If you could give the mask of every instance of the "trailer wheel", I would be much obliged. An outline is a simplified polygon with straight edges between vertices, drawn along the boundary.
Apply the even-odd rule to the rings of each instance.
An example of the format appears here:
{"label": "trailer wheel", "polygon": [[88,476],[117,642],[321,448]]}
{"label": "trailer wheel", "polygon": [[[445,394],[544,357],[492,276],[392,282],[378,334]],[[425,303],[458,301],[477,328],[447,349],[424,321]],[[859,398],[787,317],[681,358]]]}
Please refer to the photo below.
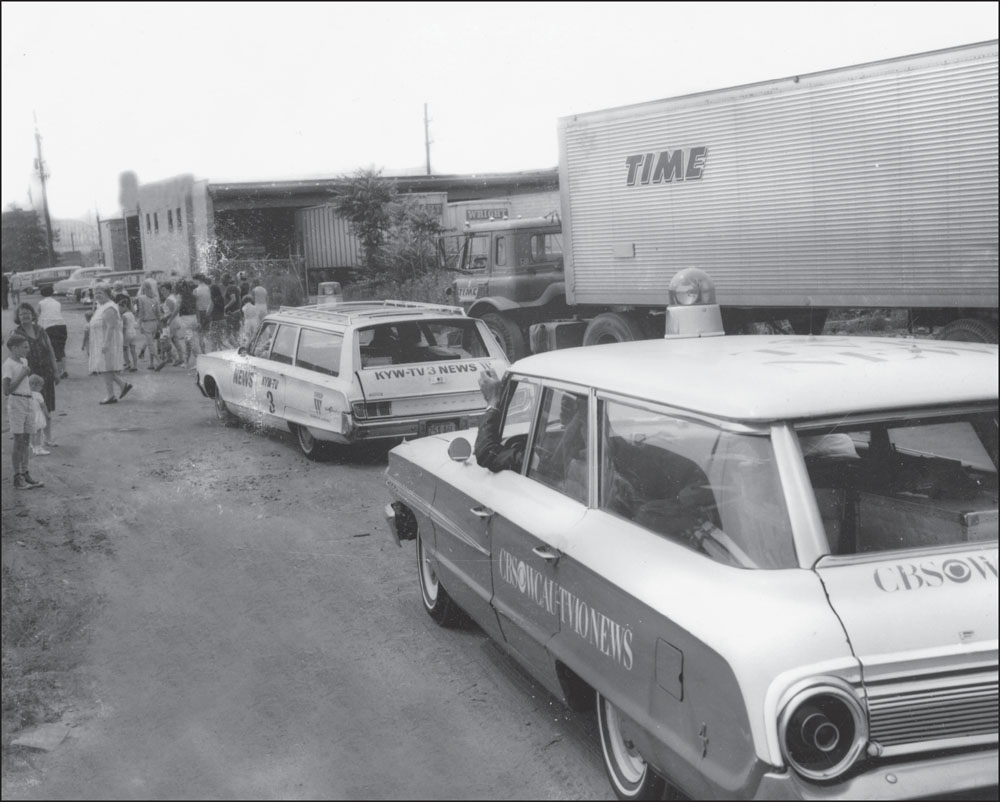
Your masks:
{"label": "trailer wheel", "polygon": [[998,340],[997,330],[980,320],[972,318],[966,318],[953,321],[944,326],[936,335],[936,339],[996,344]]}
{"label": "trailer wheel", "polygon": [[527,355],[528,351],[523,333],[517,323],[497,313],[489,313],[481,317],[505,353],[509,361],[513,362]]}
{"label": "trailer wheel", "polygon": [[602,313],[596,317],[588,324],[583,337],[583,345],[586,346],[648,339],[648,335],[639,315],[631,313]]}

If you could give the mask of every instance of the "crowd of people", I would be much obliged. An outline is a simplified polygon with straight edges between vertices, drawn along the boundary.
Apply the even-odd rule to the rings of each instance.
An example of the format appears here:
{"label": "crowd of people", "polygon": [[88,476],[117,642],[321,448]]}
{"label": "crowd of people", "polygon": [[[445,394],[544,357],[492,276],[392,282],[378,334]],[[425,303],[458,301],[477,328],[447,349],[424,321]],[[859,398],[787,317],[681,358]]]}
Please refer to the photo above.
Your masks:
{"label": "crowd of people", "polygon": [[[204,274],[158,282],[152,277],[145,278],[134,300],[121,283],[98,282],[93,288],[92,308],[85,313],[87,323],[81,348],[88,355],[88,372],[101,378],[105,393],[100,405],[116,404],[134,388],[122,374],[138,371],[143,357],[148,360],[147,370],[159,371],[168,366],[191,368],[196,354],[248,344],[268,309],[267,290],[258,282],[252,282],[244,272],[234,277],[226,273],[213,280]],[[30,455],[47,456],[56,445],[51,428],[56,405],[55,387],[68,376],[65,362],[68,331],[62,308],[50,286],[41,288],[41,299],[36,306],[27,301],[16,304],[17,327],[5,337],[8,354],[2,365],[2,385],[8,413],[7,424],[14,438],[13,461],[15,489],[29,489],[44,486],[29,474]]]}

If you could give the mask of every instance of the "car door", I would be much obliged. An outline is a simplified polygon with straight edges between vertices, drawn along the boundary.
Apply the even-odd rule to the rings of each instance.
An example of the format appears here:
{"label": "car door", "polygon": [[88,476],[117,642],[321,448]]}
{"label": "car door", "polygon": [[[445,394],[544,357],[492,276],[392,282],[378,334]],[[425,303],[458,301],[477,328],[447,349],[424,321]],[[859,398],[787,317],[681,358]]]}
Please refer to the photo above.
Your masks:
{"label": "car door", "polygon": [[[442,475],[434,494],[434,544],[441,581],[458,604],[468,613],[495,639],[502,642],[504,637],[492,605],[494,589],[492,561],[493,549],[494,506],[498,506],[506,495],[520,492],[517,487],[524,478],[509,470],[492,473],[471,459],[464,462],[455,462],[442,469]],[[508,405],[500,438],[506,442],[514,438],[526,439],[538,392],[537,384],[511,382],[506,392],[512,400]]]}
{"label": "car door", "polygon": [[493,601],[507,647],[553,691],[559,688],[548,643],[559,631],[564,600],[559,575],[559,561],[572,539],[573,531],[586,514],[589,489],[589,398],[579,391],[543,386],[523,476],[506,470],[497,475],[507,487],[492,498],[490,527],[494,594]]}
{"label": "car door", "polygon": [[341,363],[344,352],[344,333],[303,327],[300,334],[294,367],[286,368],[284,390],[284,419],[290,423],[307,426],[313,431],[324,430],[344,435],[349,425],[350,403],[347,394],[350,384],[350,370],[343,372],[347,379],[341,378],[342,370]]}
{"label": "car door", "polygon": [[283,426],[285,419],[285,395],[288,383],[286,374],[293,363],[300,329],[297,325],[279,324],[267,352],[266,356],[255,356],[255,366],[258,376],[256,390],[258,411],[264,424],[271,427]]}

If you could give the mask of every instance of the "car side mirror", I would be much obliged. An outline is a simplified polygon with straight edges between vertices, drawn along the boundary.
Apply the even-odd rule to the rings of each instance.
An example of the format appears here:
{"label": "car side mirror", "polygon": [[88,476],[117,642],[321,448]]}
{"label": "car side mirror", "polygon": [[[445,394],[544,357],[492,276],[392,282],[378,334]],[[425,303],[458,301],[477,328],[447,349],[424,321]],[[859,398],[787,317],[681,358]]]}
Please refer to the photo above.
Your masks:
{"label": "car side mirror", "polygon": [[466,462],[472,453],[472,447],[466,438],[458,437],[449,444],[448,451],[448,455],[453,461],[460,462]]}

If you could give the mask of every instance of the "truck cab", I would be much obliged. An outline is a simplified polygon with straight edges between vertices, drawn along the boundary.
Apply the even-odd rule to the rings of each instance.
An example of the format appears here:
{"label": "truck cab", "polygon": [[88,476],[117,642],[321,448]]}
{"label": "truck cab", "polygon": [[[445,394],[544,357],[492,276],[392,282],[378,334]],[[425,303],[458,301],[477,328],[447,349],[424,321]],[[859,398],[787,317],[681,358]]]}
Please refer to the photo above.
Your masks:
{"label": "truck cab", "polygon": [[455,300],[470,316],[483,318],[511,360],[525,355],[527,329],[534,321],[549,318],[553,312],[565,310],[564,268],[560,218],[554,213],[545,217],[495,220],[478,224],[468,224],[463,234],[442,238],[441,254],[447,266],[457,271],[451,290]]}

